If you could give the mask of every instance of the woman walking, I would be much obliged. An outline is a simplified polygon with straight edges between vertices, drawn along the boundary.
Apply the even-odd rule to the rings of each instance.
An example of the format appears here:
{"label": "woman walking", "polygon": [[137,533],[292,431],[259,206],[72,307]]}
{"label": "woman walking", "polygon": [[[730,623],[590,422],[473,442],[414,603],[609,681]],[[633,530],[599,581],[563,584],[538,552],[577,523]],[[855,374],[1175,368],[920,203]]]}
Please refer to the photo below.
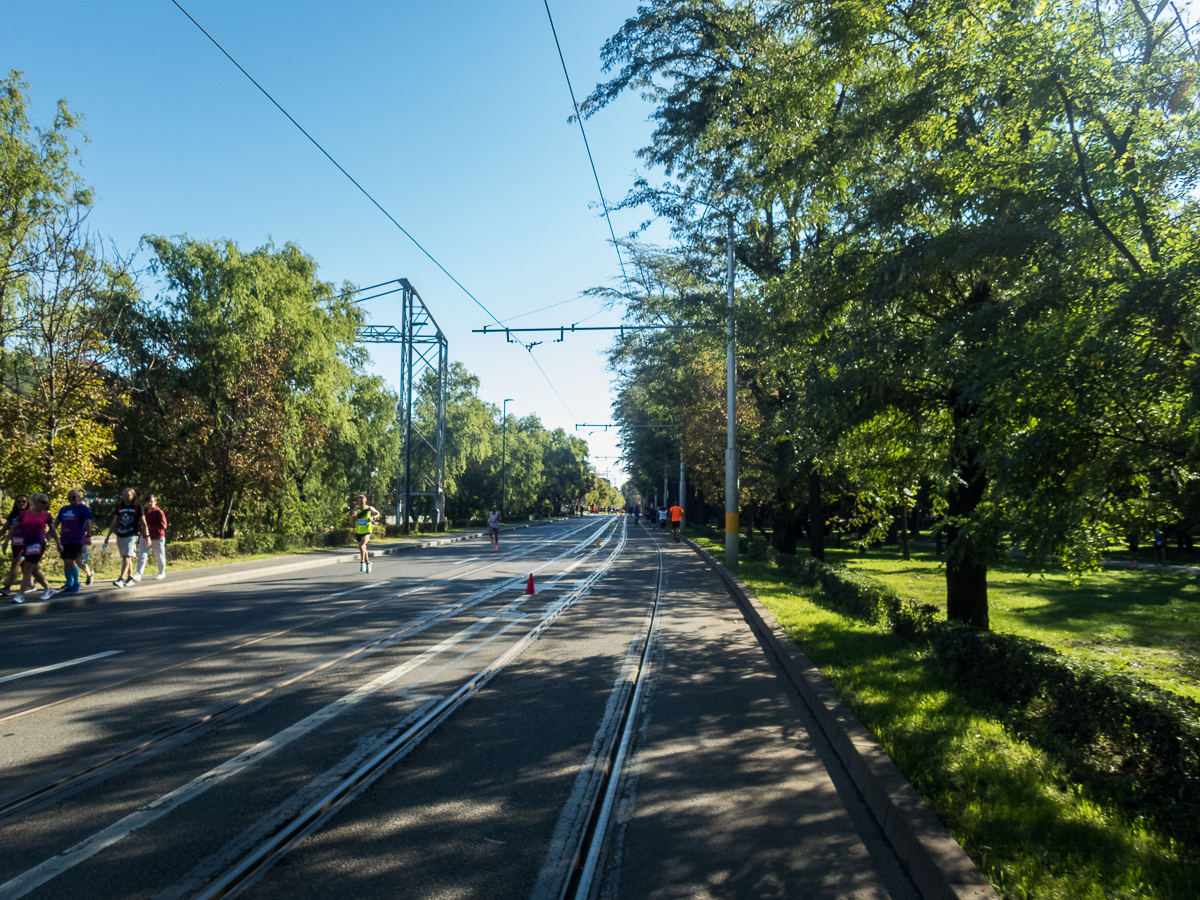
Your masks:
{"label": "woman walking", "polygon": [[[36,582],[41,584],[44,589],[40,599],[47,600],[54,596],[55,590],[50,587],[40,566],[46,548],[45,541],[47,534],[52,538],[61,551],[61,547],[50,510],[50,501],[48,495],[39,492],[31,496],[32,509],[24,511],[20,517],[20,526],[24,530],[25,544],[22,558],[23,584]],[[16,603],[24,602],[23,593],[13,598]]]}
{"label": "woman walking", "polygon": [[19,495],[14,502],[14,506],[5,520],[3,528],[3,536],[4,545],[0,545],[0,549],[10,543],[12,547],[12,560],[3,587],[0,591],[0,597],[11,597],[10,588],[20,568],[24,547],[24,533],[20,523],[21,514],[29,508],[29,498],[25,495]]}

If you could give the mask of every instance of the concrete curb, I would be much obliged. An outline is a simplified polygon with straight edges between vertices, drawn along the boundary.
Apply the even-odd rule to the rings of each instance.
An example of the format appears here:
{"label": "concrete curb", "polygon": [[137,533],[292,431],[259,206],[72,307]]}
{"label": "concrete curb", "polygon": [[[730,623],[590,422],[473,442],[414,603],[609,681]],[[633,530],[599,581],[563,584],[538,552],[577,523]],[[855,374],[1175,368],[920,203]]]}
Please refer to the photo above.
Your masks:
{"label": "concrete curb", "polygon": [[[341,551],[323,551],[316,555],[303,558],[278,557],[295,561],[271,565],[271,559],[257,561],[262,567],[227,570],[238,563],[212,567],[219,570],[212,574],[159,581],[152,580],[126,588],[118,588],[108,585],[72,596],[56,596],[50,600],[0,606],[0,620],[114,602],[130,601],[188,592],[205,587],[253,580],[262,577],[351,562],[358,558],[356,550]],[[486,531],[461,534],[451,537],[420,541],[408,541],[370,551],[371,556],[396,555],[405,552],[456,543],[488,536]],[[550,519],[520,525],[502,526],[501,531],[511,531],[564,520]]]}
{"label": "concrete curb", "polygon": [[705,550],[689,539],[688,544],[716,571],[750,619],[753,630],[768,644],[818,721],[852,779],[925,900],[998,900],[998,894],[867,730],[841,701],[831,686],[752,591]]}

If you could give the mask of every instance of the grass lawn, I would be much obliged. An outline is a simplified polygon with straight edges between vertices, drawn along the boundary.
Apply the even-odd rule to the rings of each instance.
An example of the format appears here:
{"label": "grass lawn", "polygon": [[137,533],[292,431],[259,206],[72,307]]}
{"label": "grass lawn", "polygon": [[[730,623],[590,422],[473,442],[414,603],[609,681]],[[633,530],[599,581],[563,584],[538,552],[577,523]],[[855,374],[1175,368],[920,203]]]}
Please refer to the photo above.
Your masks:
{"label": "grass lawn", "polygon": [[[822,605],[817,591],[797,587],[770,564],[742,561],[738,572],[809,656],[1004,897],[1076,900],[1107,898],[1159,898],[1175,900],[1200,896],[1200,857],[1193,847],[1181,845],[1083,795],[1044,754],[1007,732],[1000,721],[969,706],[934,665],[923,659],[919,647]],[[893,565],[890,577],[923,582],[938,575],[935,561],[897,574]],[[719,559],[724,545],[700,539]],[[882,564],[887,557],[880,551],[864,561]]]}
{"label": "grass lawn", "polygon": [[[1172,691],[1200,700],[1200,579],[1195,575],[1148,569],[1109,569],[1087,576],[1075,587],[1065,573],[1027,574],[1018,560],[993,567],[988,580],[991,630],[1024,635],[1050,645],[1061,652],[1100,661]],[[827,562],[838,562],[891,585],[904,596],[945,608],[945,574],[941,562],[931,550],[915,549],[909,562],[902,561],[899,549],[887,545],[865,555],[851,550],[827,550]]]}

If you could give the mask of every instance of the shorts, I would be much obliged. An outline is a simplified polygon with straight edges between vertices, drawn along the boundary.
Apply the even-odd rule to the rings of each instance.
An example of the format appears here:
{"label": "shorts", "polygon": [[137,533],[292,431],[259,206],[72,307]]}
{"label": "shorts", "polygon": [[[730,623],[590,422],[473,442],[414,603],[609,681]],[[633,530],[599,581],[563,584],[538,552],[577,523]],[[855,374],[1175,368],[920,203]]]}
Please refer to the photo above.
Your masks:
{"label": "shorts", "polygon": [[117,535],[117,543],[118,555],[122,558],[131,558],[135,557],[137,553],[138,534],[126,536]]}
{"label": "shorts", "polygon": [[364,545],[369,541],[371,535],[368,531],[368,533],[361,533],[356,535],[357,542],[360,547]]}
{"label": "shorts", "polygon": [[83,543],[70,543],[68,544],[63,544],[60,555],[63,560],[78,560],[83,552]]}
{"label": "shorts", "polygon": [[43,553],[39,552],[35,554],[24,554],[21,558],[22,563],[27,563],[36,567],[40,563],[43,557]]}
{"label": "shorts", "polygon": [[679,531],[681,527],[681,520],[674,520],[671,522],[672,530],[675,531]]}

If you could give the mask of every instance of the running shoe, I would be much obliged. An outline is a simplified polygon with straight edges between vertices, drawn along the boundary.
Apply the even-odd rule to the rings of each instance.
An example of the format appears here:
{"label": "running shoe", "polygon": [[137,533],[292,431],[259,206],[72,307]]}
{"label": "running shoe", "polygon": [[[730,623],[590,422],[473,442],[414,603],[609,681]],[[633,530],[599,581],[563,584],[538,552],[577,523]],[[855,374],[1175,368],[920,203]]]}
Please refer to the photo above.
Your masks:
{"label": "running shoe", "polygon": [[125,587],[127,583],[124,579],[119,578],[113,582],[113,585],[119,588]]}
{"label": "running shoe", "polygon": [[155,580],[161,580],[165,579],[166,575],[165,573],[160,572],[154,576]]}
{"label": "running shoe", "polygon": [[138,583],[142,580],[142,576],[139,574],[133,574],[131,577],[132,582]]}
{"label": "running shoe", "polygon": [[8,598],[12,596],[11,591],[6,588],[0,588],[0,597],[4,598]]}
{"label": "running shoe", "polygon": [[73,585],[73,586],[62,589],[60,593],[73,595],[79,593],[80,589],[79,585]]}
{"label": "running shoe", "polygon": [[24,603],[24,596],[19,595],[12,597],[11,602],[15,604],[20,604]]}
{"label": "running shoe", "polygon": [[87,574],[85,584],[90,586],[93,582],[94,578],[94,574]]}
{"label": "running shoe", "polygon": [[371,573],[372,569],[372,565],[369,561],[366,565],[366,571],[368,574]]}
{"label": "running shoe", "polygon": [[41,594],[40,599],[44,601],[50,599],[56,594],[56,590],[52,588],[48,588]]}

